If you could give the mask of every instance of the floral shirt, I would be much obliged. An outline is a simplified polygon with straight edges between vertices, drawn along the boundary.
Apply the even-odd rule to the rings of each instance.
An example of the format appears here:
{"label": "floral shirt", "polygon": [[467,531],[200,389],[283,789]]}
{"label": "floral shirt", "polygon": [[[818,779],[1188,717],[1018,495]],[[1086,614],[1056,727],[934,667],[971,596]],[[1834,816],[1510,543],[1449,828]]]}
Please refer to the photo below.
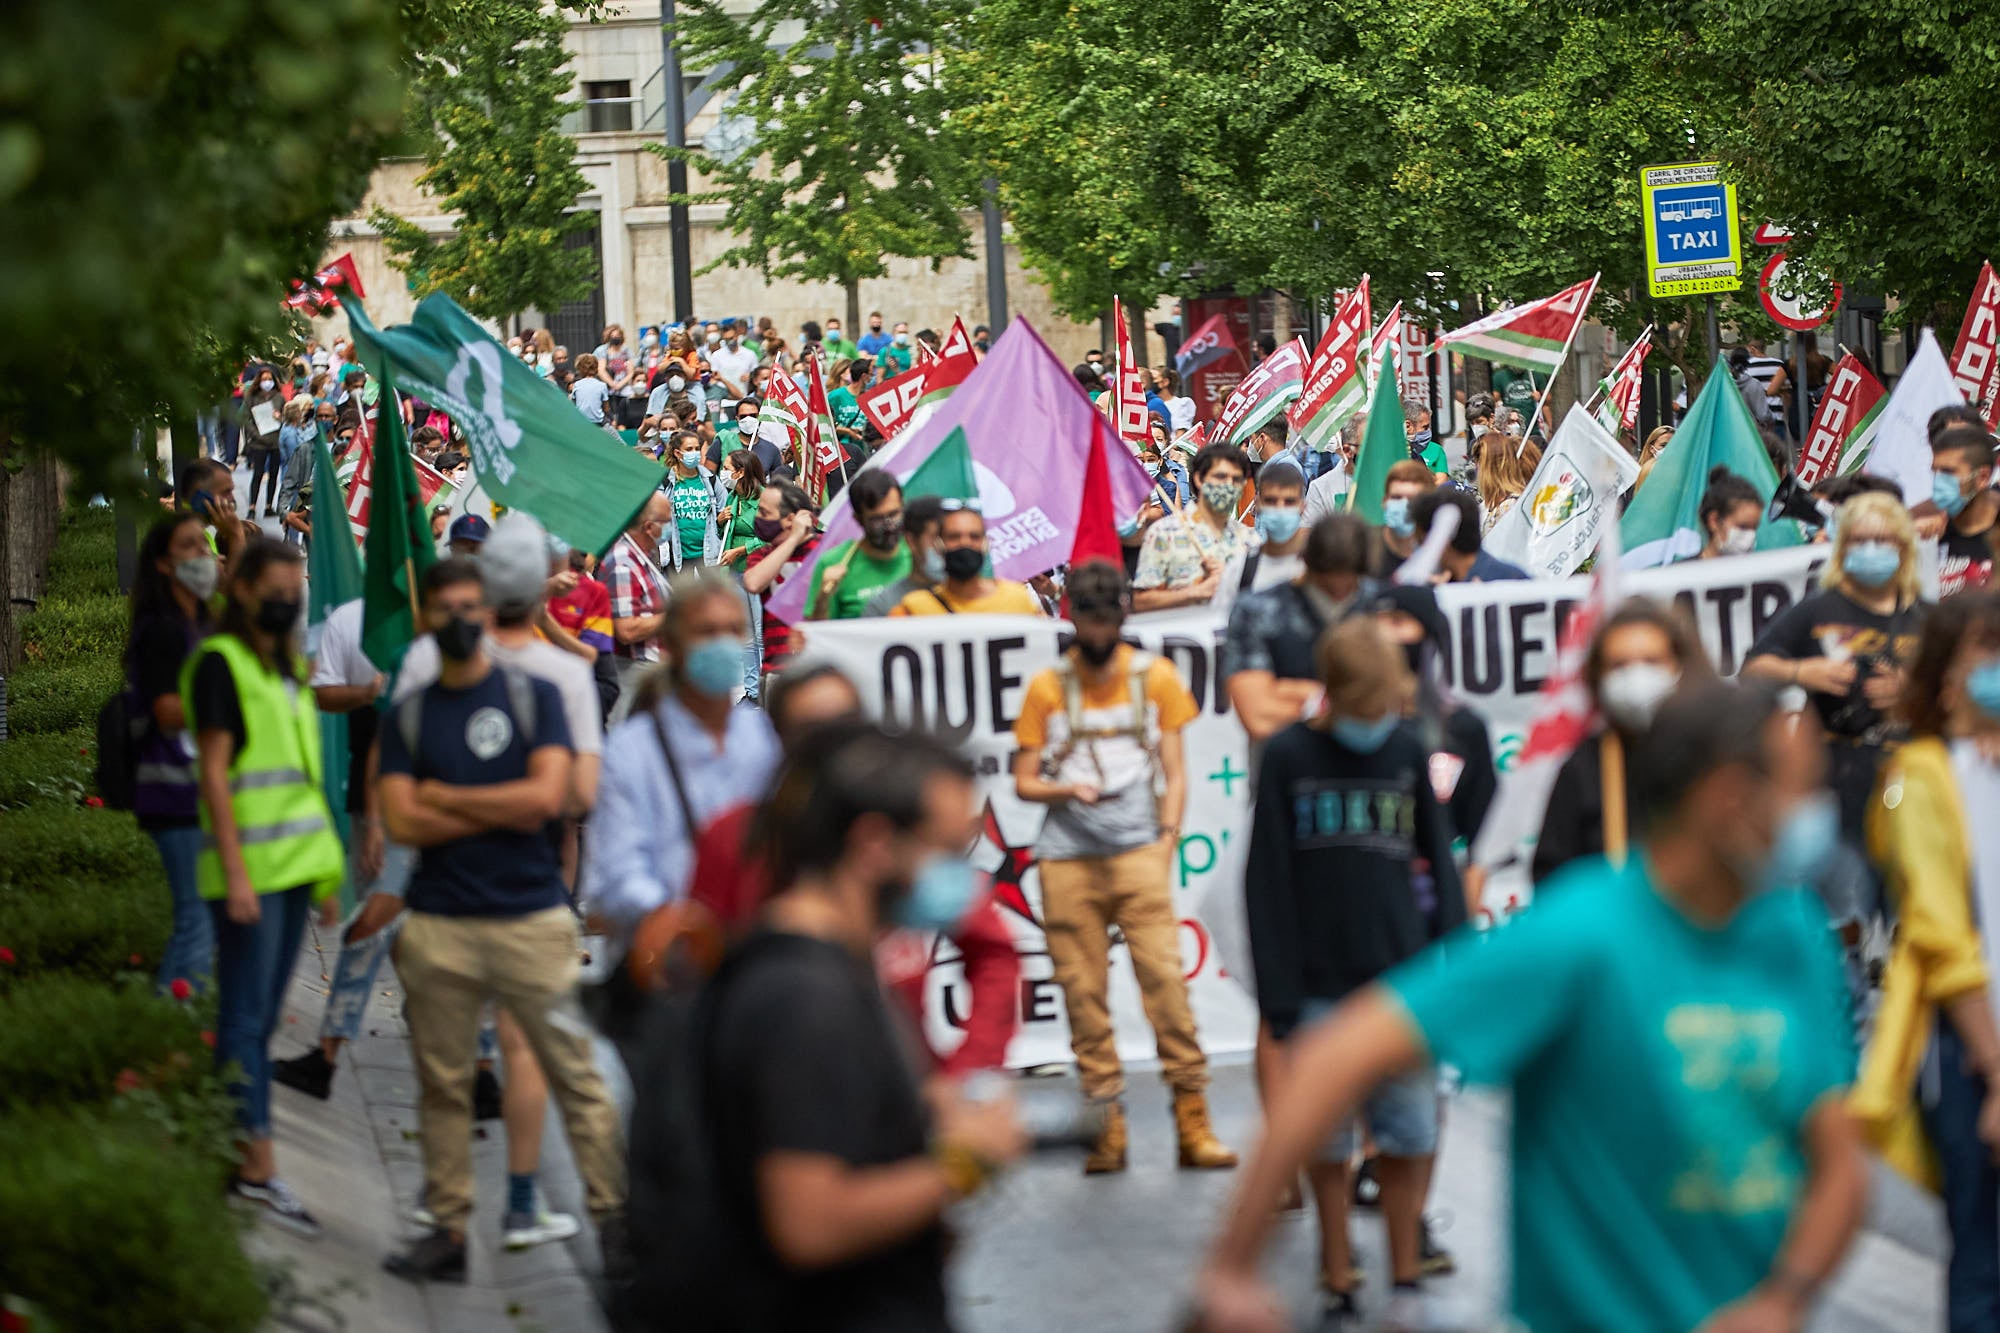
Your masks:
{"label": "floral shirt", "polygon": [[1212,560],[1222,568],[1244,556],[1257,543],[1250,527],[1232,519],[1220,534],[1196,518],[1169,515],[1148,528],[1132,586],[1138,590],[1186,588],[1202,580],[1205,560]]}

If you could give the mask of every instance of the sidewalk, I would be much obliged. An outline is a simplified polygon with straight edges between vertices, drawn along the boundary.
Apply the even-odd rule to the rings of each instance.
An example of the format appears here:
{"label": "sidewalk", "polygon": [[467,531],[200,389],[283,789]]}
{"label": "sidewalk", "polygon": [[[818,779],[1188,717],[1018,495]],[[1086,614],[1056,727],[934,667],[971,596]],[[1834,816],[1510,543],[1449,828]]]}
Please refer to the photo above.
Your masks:
{"label": "sidewalk", "polygon": [[[599,1332],[607,1327],[585,1276],[599,1266],[591,1228],[572,1241],[509,1254],[499,1242],[505,1191],[505,1137],[500,1121],[481,1122],[474,1131],[475,1213],[469,1236],[469,1280],[465,1285],[408,1283],[382,1271],[382,1260],[420,1232],[405,1216],[422,1187],[415,1078],[394,968],[385,967],[358,1040],[344,1050],[330,1100],[323,1103],[281,1086],[272,1090],[278,1168],[325,1228],[318,1240],[307,1240],[259,1221],[246,1240],[253,1257],[289,1264],[291,1285],[303,1300],[271,1321],[272,1328],[354,1333]],[[301,950],[273,1056],[288,1059],[315,1042],[328,984],[310,931]],[[539,1180],[546,1208],[585,1218],[580,1185],[553,1106],[547,1119]],[[337,947],[332,932],[320,932],[328,974]]]}

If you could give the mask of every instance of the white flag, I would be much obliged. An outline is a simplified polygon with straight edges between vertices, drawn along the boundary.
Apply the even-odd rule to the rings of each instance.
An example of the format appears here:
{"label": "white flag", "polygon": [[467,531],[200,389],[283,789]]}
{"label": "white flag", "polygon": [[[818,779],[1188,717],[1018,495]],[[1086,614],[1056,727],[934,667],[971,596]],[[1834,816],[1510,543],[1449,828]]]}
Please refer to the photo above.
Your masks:
{"label": "white flag", "polygon": [[1928,437],[1928,420],[1941,407],[1963,405],[1965,401],[1933,332],[1927,328],[1922,333],[1918,349],[1887,399],[1875,424],[1875,438],[1862,471],[1896,482],[1902,488],[1904,504],[1913,506],[1931,499],[1932,460]]}
{"label": "white flag", "polygon": [[1566,579],[1596,548],[1607,517],[1616,515],[1621,494],[1636,482],[1639,468],[1632,458],[1581,405],[1572,406],[1520,498],[1484,538],[1483,548],[1498,558],[1521,566],[1535,579]]}

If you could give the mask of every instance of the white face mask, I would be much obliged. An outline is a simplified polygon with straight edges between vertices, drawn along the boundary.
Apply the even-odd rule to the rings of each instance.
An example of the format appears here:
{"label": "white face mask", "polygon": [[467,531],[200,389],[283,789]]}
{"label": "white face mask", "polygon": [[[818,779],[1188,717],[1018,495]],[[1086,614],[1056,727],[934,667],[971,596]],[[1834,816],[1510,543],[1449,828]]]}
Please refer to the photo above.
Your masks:
{"label": "white face mask", "polygon": [[1725,555],[1742,555],[1751,553],[1755,548],[1758,534],[1755,528],[1744,529],[1731,526],[1723,532],[1717,548]]}
{"label": "white face mask", "polygon": [[258,385],[259,389],[263,391],[272,391],[275,387],[275,381],[268,377],[259,380]]}
{"label": "white face mask", "polygon": [[1653,663],[1637,662],[1614,669],[1601,679],[1598,692],[1601,706],[1611,721],[1623,730],[1637,732],[1647,728],[1661,705],[1673,692],[1679,682],[1679,671]]}
{"label": "white face mask", "polygon": [[711,333],[706,336],[707,345],[712,348],[720,345],[722,341],[721,335],[717,333]]}

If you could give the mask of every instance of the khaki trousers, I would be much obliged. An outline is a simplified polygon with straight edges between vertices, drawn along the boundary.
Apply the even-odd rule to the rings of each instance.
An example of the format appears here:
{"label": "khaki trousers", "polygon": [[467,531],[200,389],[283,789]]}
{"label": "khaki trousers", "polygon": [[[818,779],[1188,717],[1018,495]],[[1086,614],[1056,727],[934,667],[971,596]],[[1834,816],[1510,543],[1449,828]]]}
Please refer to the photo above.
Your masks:
{"label": "khaki trousers", "polygon": [[1179,926],[1168,881],[1172,844],[1164,837],[1153,844],[1108,857],[1044,861],[1039,863],[1047,944],[1066,1003],[1072,1044],[1084,1093],[1093,1100],[1122,1096],[1124,1081],[1108,1007],[1109,929],[1115,925],[1124,935],[1140,988],[1144,1010],[1154,1031],[1164,1079],[1177,1093],[1204,1091],[1208,1078],[1185,985],[1179,942]]}
{"label": "khaki trousers", "polygon": [[623,1151],[617,1111],[595,1067],[591,1037],[573,993],[580,965],[578,925],[568,908],[558,907],[519,917],[459,917],[410,912],[392,954],[405,994],[405,1009],[420,1086],[420,1137],[425,1166],[426,1204],[443,1228],[463,1233],[472,1211],[472,1096],[481,1006],[490,998],[513,1014],[549,1081],[584,1184],[589,1211],[598,1220],[623,1208],[625,1194]]}

